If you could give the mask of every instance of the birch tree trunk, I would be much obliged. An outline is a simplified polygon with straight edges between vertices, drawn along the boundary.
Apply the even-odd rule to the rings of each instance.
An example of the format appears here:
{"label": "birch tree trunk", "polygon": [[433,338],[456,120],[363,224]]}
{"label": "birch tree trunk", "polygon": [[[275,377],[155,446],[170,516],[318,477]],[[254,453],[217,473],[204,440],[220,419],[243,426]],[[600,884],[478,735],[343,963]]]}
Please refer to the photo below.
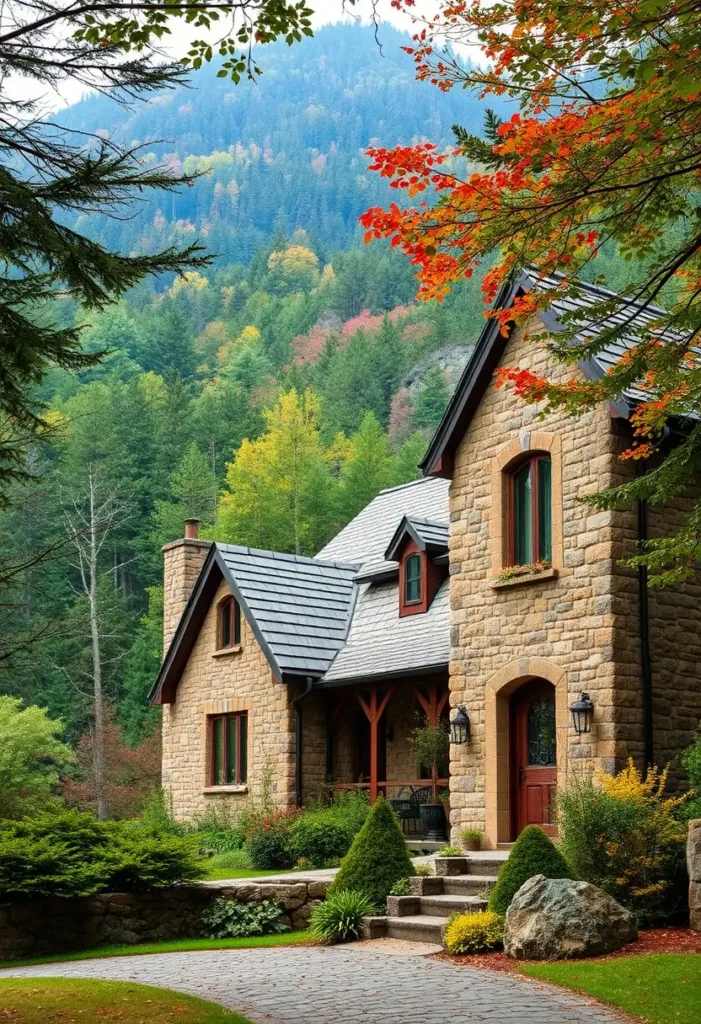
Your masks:
{"label": "birch tree trunk", "polygon": [[96,511],[95,481],[91,470],[89,477],[89,539],[88,584],[89,612],[92,648],[92,662],[94,713],[94,775],[97,813],[99,820],[106,820],[108,816],[105,779],[105,737],[99,614],[97,589],[98,577],[99,527]]}

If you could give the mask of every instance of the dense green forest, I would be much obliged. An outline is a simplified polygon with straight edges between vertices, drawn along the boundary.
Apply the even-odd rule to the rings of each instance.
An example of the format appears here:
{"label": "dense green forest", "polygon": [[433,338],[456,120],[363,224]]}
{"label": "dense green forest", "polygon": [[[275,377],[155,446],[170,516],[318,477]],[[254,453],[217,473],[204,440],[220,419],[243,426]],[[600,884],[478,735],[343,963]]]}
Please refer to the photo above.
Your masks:
{"label": "dense green forest", "polygon": [[[45,314],[61,324],[82,324],[85,351],[108,353],[97,365],[78,374],[54,368],[35,395],[45,405],[48,428],[27,454],[28,480],[15,485],[0,515],[0,563],[3,567],[0,691],[43,706],[63,721],[71,744],[90,732],[97,679],[117,726],[110,733],[114,761],[123,761],[119,726],[131,745],[147,736],[159,718],[145,701],[162,656],[162,544],[182,535],[184,518],[198,515],[205,537],[312,554],[382,488],[414,478],[425,445],[449,398],[448,380],[430,358],[437,349],[474,342],[484,318],[478,282],[468,282],[444,303],[416,304],[414,276],[404,257],[381,246],[364,247],[357,230],[357,214],[387,196],[386,187],[367,172],[363,149],[374,139],[397,140],[429,135],[446,140],[465,103],[415,83],[397,34],[383,29],[384,57],[368,28],[336,25],[298,49],[273,46],[262,83],[234,88],[206,70],[190,90],[177,90],[126,111],[103,97],[91,97],[56,116],[61,125],[148,144],[146,159],[165,158],[206,173],[165,208],[149,203],[114,220],[95,215],[87,228],[94,237],[126,252],[165,246],[184,233],[198,239],[216,256],[209,269],[142,285],[105,313],[88,315],[70,300],[60,300]],[[418,363],[423,369],[408,388],[404,378]],[[89,766],[89,738],[82,761]]]}

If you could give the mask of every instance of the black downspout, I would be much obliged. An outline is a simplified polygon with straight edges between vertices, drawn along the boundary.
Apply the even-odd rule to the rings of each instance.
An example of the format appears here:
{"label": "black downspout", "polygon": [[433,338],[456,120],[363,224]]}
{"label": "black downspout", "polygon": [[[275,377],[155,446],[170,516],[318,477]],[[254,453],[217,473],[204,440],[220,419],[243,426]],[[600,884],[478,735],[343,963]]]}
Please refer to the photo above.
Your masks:
{"label": "black downspout", "polygon": [[[643,701],[643,724],[644,770],[646,775],[649,767],[654,764],[653,694],[649,620],[648,570],[646,566],[640,565],[638,569],[639,599],[639,627],[641,650],[642,691]],[[645,543],[648,539],[648,508],[646,499],[639,498],[637,503],[638,507],[638,548],[641,555],[645,549]],[[645,464],[639,464],[640,475],[645,474]]]}
{"label": "black downspout", "polygon": [[303,752],[303,718],[302,701],[310,694],[313,684],[313,678],[307,677],[306,684],[306,688],[302,693],[292,700],[292,704],[295,710],[296,719],[295,726],[296,741],[295,754],[295,799],[297,807],[301,807],[303,794],[302,790]]}

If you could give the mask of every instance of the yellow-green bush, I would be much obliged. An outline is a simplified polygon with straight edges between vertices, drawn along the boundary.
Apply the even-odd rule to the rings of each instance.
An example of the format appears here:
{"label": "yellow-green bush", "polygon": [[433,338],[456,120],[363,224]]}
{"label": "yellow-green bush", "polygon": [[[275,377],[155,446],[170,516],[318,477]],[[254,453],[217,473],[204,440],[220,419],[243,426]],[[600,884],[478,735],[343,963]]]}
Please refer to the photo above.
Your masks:
{"label": "yellow-green bush", "polygon": [[501,948],[503,941],[504,921],[501,916],[492,911],[486,910],[473,913],[461,913],[452,915],[448,921],[444,936],[444,940],[447,951],[452,954],[460,954],[475,953]]}

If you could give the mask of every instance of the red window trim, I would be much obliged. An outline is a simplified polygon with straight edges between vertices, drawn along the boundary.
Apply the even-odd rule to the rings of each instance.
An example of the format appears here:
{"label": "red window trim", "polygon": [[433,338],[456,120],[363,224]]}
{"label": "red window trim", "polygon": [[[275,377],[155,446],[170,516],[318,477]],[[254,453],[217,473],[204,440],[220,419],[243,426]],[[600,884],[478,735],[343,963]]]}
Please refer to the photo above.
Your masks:
{"label": "red window trim", "polygon": [[[416,542],[412,541],[407,544],[400,561],[399,578],[399,617],[427,612],[430,603],[429,598],[428,560],[425,552],[420,550]],[[413,555],[418,555],[420,560],[420,591],[421,595],[418,600],[406,601],[406,566],[408,558]]]}
{"label": "red window trim", "polygon": [[[242,779],[241,774],[241,721],[245,716],[247,729],[248,711],[237,711],[239,712],[224,713],[208,716],[207,727],[209,751],[208,787],[217,787],[229,785],[243,785],[247,782],[248,766],[248,745],[247,743],[247,753],[246,778]],[[236,751],[235,780],[231,782],[217,783],[216,778],[214,731],[214,723],[221,720],[223,724],[222,728],[223,748],[222,755],[224,767],[228,760],[228,719],[236,718]]]}
{"label": "red window trim", "polygon": [[[219,602],[217,612],[217,624],[216,651],[227,650],[239,647],[241,643],[241,624],[240,607],[234,597],[230,595],[225,597]],[[227,613],[227,607],[229,618],[229,630],[230,642],[226,647],[223,643],[223,623],[224,617]]]}
{"label": "red window trim", "polygon": [[520,460],[508,469],[508,493],[507,552],[508,566],[516,566],[515,555],[516,544],[515,539],[516,526],[515,505],[515,489],[514,484],[515,478],[526,466],[530,464],[532,477],[531,488],[532,517],[531,531],[532,535],[531,540],[533,555],[533,562],[538,562],[540,558],[539,547],[539,533],[540,521],[538,464],[543,461],[549,461],[552,473],[552,462],[550,454],[546,452],[529,453],[527,458]]}

